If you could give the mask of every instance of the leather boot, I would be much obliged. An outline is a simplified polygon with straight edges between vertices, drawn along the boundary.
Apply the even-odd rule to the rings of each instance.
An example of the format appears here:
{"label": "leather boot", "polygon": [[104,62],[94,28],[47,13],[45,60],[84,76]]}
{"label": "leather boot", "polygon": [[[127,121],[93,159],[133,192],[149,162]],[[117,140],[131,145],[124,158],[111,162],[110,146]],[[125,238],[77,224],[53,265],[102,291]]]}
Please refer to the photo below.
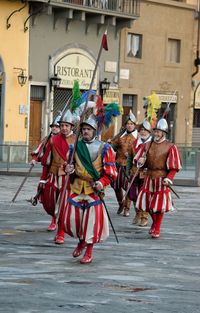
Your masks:
{"label": "leather boot", "polygon": [[125,200],[124,208],[123,215],[123,216],[128,217],[130,215],[130,211],[131,201],[128,197],[128,195]]}
{"label": "leather boot", "polygon": [[82,259],[80,261],[81,264],[87,264],[92,262],[92,256],[93,244],[87,244],[86,250],[84,255]]}
{"label": "leather boot", "polygon": [[124,208],[123,195],[123,191],[122,189],[118,189],[116,190],[115,191],[116,196],[118,203],[119,207],[117,213],[117,214],[121,214],[122,213]]}
{"label": "leather boot", "polygon": [[146,212],[142,211],[141,214],[141,222],[139,224],[140,227],[144,227],[147,226],[148,222],[148,212]]}
{"label": "leather boot", "polygon": [[160,229],[164,213],[160,212],[158,213],[156,213],[156,220],[155,229],[152,233],[152,235],[151,233],[152,238],[159,238],[160,236]]}
{"label": "leather boot", "polygon": [[142,211],[138,209],[135,209],[136,214],[135,215],[132,221],[132,224],[136,224],[135,225],[140,223],[141,221],[141,217]]}
{"label": "leather boot", "polygon": [[56,230],[56,217],[53,216],[50,224],[48,228],[47,229],[48,231],[52,231]]}

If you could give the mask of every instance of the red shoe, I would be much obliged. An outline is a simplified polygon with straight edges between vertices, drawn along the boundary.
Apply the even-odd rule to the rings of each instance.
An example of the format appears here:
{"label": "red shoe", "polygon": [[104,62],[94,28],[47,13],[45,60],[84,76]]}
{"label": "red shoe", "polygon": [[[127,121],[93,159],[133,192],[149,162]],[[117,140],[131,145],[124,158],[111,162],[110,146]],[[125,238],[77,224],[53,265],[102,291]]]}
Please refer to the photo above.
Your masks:
{"label": "red shoe", "polygon": [[153,234],[155,231],[155,226],[152,224],[151,228],[149,230],[149,234]]}
{"label": "red shoe", "polygon": [[92,262],[92,255],[85,254],[81,260],[80,261],[81,264],[87,264]]}
{"label": "red shoe", "polygon": [[59,235],[58,235],[53,239],[55,240],[55,244],[60,244],[58,245],[63,244],[64,244],[64,237]]}
{"label": "red shoe", "polygon": [[47,229],[48,231],[52,231],[56,230],[56,222],[54,218],[53,217],[51,223]]}
{"label": "red shoe", "polygon": [[155,231],[151,233],[151,237],[154,238],[159,238],[160,236],[160,232],[155,230],[153,230]]}
{"label": "red shoe", "polygon": [[73,254],[72,252],[73,257],[79,257],[82,253],[85,247],[86,247],[86,243],[84,242],[79,242],[77,246],[73,252]]}
{"label": "red shoe", "polygon": [[85,253],[83,257],[80,261],[81,264],[88,264],[92,262],[92,254],[93,244],[87,244],[87,247]]}

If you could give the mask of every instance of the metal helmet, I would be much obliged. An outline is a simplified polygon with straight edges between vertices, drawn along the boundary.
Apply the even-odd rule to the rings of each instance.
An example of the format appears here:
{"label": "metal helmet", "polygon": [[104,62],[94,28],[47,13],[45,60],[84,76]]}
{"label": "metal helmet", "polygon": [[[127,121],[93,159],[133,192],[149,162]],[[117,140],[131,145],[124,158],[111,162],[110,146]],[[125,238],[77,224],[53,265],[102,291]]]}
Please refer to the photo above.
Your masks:
{"label": "metal helmet", "polygon": [[126,123],[130,120],[132,122],[135,124],[136,124],[136,118],[131,109],[129,113],[129,114],[126,119]]}
{"label": "metal helmet", "polygon": [[156,129],[159,130],[163,131],[167,133],[168,133],[168,125],[166,119],[162,118],[157,122],[155,129],[154,127],[155,131]]}
{"label": "metal helmet", "polygon": [[50,127],[57,126],[59,127],[60,126],[59,123],[61,117],[61,113],[58,113],[60,114],[56,117],[55,118],[51,124],[50,123]]}
{"label": "metal helmet", "polygon": [[70,124],[73,126],[74,126],[73,116],[70,110],[67,110],[61,117],[59,121],[59,123],[63,123],[61,122]]}
{"label": "metal helmet", "polygon": [[141,128],[143,128],[149,132],[151,132],[151,125],[147,120],[146,118],[141,125],[140,129]]}
{"label": "metal helmet", "polygon": [[94,115],[92,113],[87,119],[80,124],[81,128],[84,124],[86,124],[90,126],[95,130],[97,130],[97,126],[98,127],[96,119]]}

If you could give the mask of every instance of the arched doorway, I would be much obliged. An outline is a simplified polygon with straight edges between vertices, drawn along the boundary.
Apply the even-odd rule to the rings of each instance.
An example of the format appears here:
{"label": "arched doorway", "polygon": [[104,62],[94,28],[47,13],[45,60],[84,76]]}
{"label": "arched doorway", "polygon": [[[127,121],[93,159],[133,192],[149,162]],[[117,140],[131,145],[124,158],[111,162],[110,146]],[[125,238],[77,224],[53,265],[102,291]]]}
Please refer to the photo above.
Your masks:
{"label": "arched doorway", "polygon": [[[53,93],[50,97],[53,103],[50,105],[52,114],[54,119],[58,115],[58,111],[62,111],[71,96],[74,80],[78,80],[80,89],[82,92],[89,89],[90,84],[95,66],[96,62],[95,56],[90,52],[86,46],[76,44],[75,46],[70,44],[63,47],[62,51],[59,50],[55,55],[50,58],[50,77],[56,75],[61,79],[61,83],[59,87],[50,91]],[[99,72],[99,68],[95,77],[93,86],[93,90],[98,90]]]}

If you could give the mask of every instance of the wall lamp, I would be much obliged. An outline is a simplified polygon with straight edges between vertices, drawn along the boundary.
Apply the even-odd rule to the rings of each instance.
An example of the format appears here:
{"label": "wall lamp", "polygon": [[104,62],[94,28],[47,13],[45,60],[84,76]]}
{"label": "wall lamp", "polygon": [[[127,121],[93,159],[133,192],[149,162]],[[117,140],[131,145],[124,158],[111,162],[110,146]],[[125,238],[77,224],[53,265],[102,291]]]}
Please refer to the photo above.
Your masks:
{"label": "wall lamp", "polygon": [[100,82],[100,93],[102,98],[104,94],[105,96],[106,90],[108,90],[110,86],[110,83],[107,78],[104,78],[104,80]]}
{"label": "wall lamp", "polygon": [[53,88],[58,88],[60,86],[61,82],[61,78],[58,77],[56,73],[54,76],[50,78],[50,90],[51,92]]}
{"label": "wall lamp", "polygon": [[27,80],[27,76],[24,74],[25,70],[26,69],[18,68],[13,68],[20,71],[19,75],[17,76],[18,80],[18,82],[21,87],[25,85]]}

